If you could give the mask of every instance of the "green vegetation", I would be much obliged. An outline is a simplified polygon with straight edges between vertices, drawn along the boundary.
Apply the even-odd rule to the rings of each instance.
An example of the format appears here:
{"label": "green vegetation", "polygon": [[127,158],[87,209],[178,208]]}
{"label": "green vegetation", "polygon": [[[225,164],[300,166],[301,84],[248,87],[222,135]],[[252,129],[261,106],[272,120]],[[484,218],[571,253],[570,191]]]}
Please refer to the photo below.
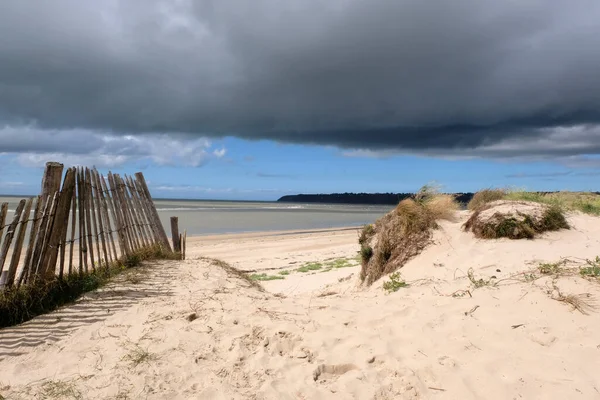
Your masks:
{"label": "green vegetation", "polygon": [[552,263],[541,263],[538,267],[539,272],[544,275],[557,275],[564,270],[563,269],[562,267],[566,264],[563,260],[558,262]]}
{"label": "green vegetation", "polygon": [[312,271],[320,270],[323,268],[323,264],[322,264],[318,262],[310,262],[305,264],[296,270],[298,272],[304,273]]}
{"label": "green vegetation", "polygon": [[280,275],[267,275],[266,273],[263,273],[259,274],[253,274],[249,276],[250,280],[255,281],[264,281],[281,280],[285,279],[285,277]]}
{"label": "green vegetation", "polygon": [[367,245],[363,245],[362,247],[361,245],[360,256],[363,263],[368,263],[373,255],[373,249],[371,246]]}
{"label": "green vegetation", "polygon": [[150,259],[180,259],[177,254],[164,252],[160,246],[153,246],[141,250],[121,261],[115,263],[107,268],[98,268],[93,272],[81,274],[76,273],[47,281],[36,281],[17,287],[6,288],[0,292],[0,328],[15,325],[31,319],[36,316],[52,311],[65,304],[72,302],[87,292],[95,290],[107,284],[111,279],[124,271],[138,266],[142,261]]}
{"label": "green vegetation", "polygon": [[587,266],[581,267],[579,273],[580,271],[581,276],[585,277],[596,278],[600,278],[600,257],[598,256],[593,260],[586,260],[587,264]]}
{"label": "green vegetation", "polygon": [[285,271],[281,271],[280,270],[279,275],[286,276],[290,274],[290,271],[288,270],[283,270]]}
{"label": "green vegetation", "polygon": [[482,278],[476,279],[474,275],[474,271],[471,267],[467,273],[467,275],[472,284],[473,288],[476,289],[487,286],[495,286],[494,278],[492,277],[488,279],[484,279]]}
{"label": "green vegetation", "polygon": [[402,279],[400,273],[396,272],[394,273],[393,273],[389,276],[390,280],[383,283],[383,289],[388,293],[392,293],[397,291],[401,288],[404,288],[410,286],[403,280]]}

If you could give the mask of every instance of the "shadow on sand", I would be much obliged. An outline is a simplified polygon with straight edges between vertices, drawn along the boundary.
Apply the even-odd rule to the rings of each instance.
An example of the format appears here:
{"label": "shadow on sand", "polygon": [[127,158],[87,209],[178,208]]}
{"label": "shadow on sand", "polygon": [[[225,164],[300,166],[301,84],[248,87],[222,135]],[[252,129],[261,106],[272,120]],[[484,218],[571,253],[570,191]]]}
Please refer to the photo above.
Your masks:
{"label": "shadow on sand", "polygon": [[173,264],[166,262],[147,262],[142,266],[126,271],[104,287],[96,291],[87,293],[75,302],[64,306],[53,312],[35,317],[31,320],[17,326],[0,329],[0,361],[5,357],[18,356],[24,354],[24,348],[57,342],[78,328],[98,322],[104,321],[118,311],[128,308],[138,303],[142,300],[153,297],[168,297],[172,295],[171,283],[175,274],[172,268]]}

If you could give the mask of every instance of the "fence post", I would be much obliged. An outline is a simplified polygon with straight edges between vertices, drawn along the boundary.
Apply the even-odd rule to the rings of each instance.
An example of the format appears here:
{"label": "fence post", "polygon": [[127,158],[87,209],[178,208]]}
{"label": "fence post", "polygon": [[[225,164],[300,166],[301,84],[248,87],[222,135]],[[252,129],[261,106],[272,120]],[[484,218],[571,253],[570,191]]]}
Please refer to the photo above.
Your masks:
{"label": "fence post", "polygon": [[170,218],[173,247],[173,251],[177,253],[177,252],[181,252],[181,237],[179,233],[178,222],[178,217],[174,216]]}
{"label": "fence post", "polygon": [[68,168],[62,187],[62,191],[59,195],[58,202],[53,220],[53,224],[48,226],[51,232],[48,242],[48,252],[46,253],[41,265],[42,269],[41,273],[43,274],[45,279],[52,279],[55,274],[56,265],[58,256],[59,248],[66,244],[61,242],[62,238],[67,230],[69,217],[69,213],[72,201],[72,195],[75,184],[75,174],[73,168]]}

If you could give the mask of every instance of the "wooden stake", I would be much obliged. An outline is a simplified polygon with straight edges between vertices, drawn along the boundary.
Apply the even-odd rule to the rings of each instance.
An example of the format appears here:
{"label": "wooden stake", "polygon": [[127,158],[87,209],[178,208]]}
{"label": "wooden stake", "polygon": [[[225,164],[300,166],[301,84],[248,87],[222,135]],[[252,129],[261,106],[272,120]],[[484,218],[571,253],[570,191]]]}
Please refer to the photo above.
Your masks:
{"label": "wooden stake", "polygon": [[178,217],[174,216],[173,215],[170,219],[171,225],[171,229],[173,245],[173,250],[176,254],[177,253],[181,252],[181,244],[179,231],[178,224]]}
{"label": "wooden stake", "polygon": [[18,205],[15,211],[14,217],[11,223],[8,227],[0,252],[0,287],[6,285],[8,281],[8,275],[11,271],[7,271],[8,273],[4,275],[2,274],[4,265],[7,257],[8,252],[14,236],[16,229],[21,217],[21,215],[26,203],[26,200],[21,200]]}
{"label": "wooden stake", "polygon": [[6,220],[6,218],[8,211],[8,203],[6,202],[2,204],[0,208],[0,243],[2,239],[2,235],[5,227],[4,225]]}
{"label": "wooden stake", "polygon": [[182,252],[183,258],[181,259],[185,260],[186,259],[186,255],[187,237],[187,230],[184,230],[183,241]]}
{"label": "wooden stake", "polygon": [[[105,189],[101,181],[98,171],[94,169],[94,173],[96,180],[96,184],[99,190],[99,194],[101,201],[102,212],[103,216],[104,224],[105,237],[108,237],[109,257],[111,259],[111,263],[119,258],[116,249],[116,245],[114,239],[110,218],[108,213],[108,209],[107,202],[105,196]],[[112,247],[112,256],[110,251]],[[114,259],[112,257],[114,254]]]}
{"label": "wooden stake", "polygon": [[90,187],[89,182],[88,170],[87,169],[83,170],[83,174],[84,172],[83,185],[85,193],[84,199],[85,203],[84,211],[85,210],[86,229],[86,233],[88,244],[88,250],[90,257],[92,271],[96,271],[96,267],[94,250],[93,233],[92,226],[93,222],[91,216],[91,199],[89,191]]}
{"label": "wooden stake", "polygon": [[58,256],[59,247],[63,236],[67,229],[69,216],[70,206],[72,199],[72,194],[75,184],[75,174],[73,168],[68,168],[61,191],[58,197],[58,203],[56,207],[56,211],[52,219],[53,224],[48,224],[48,228],[50,232],[47,249],[45,253],[44,257],[41,261],[41,272],[47,280],[55,277],[56,264]]}
{"label": "wooden stake", "polygon": [[23,244],[28,223],[31,212],[33,202],[33,198],[29,198],[26,203],[25,207],[17,235],[17,237],[13,251],[11,262],[8,269],[8,275],[6,284],[9,286],[13,285],[21,256]]}
{"label": "wooden stake", "polygon": [[48,250],[48,246],[50,238],[52,231],[52,227],[54,222],[54,218],[56,213],[56,208],[58,204],[59,192],[55,192],[53,199],[46,204],[50,205],[49,211],[46,217],[46,222],[44,226],[43,233],[40,237],[41,239],[41,250],[36,257],[32,260],[38,264],[35,266],[36,276],[41,278],[45,277],[43,274],[44,272],[42,263],[46,256]]}
{"label": "wooden stake", "polygon": [[[101,190],[97,177],[97,173],[95,170],[91,170],[91,177],[92,185],[95,201],[95,208],[97,217],[98,227],[100,234],[100,238],[102,243],[102,247],[106,268],[110,268],[110,264],[112,263],[112,259],[109,260],[109,252],[107,251],[106,234],[104,226],[107,225],[107,222],[103,222],[103,210]],[[99,248],[97,252],[100,252]]]}
{"label": "wooden stake", "polygon": [[86,187],[88,195],[88,205],[89,211],[91,215],[91,225],[93,228],[92,242],[95,242],[96,246],[96,253],[98,261],[98,266],[101,267],[101,262],[100,241],[98,233],[98,224],[96,216],[96,202],[94,198],[93,186],[94,186],[89,168],[86,168]]}
{"label": "wooden stake", "polygon": [[[103,176],[101,177],[103,190],[107,193],[108,206],[111,213],[118,239],[121,256],[124,258],[128,253],[126,246],[124,233],[122,228],[120,219],[116,211],[116,206],[114,201],[114,193],[108,190],[109,186],[107,185],[106,181]],[[120,258],[115,253],[115,259]]]}
{"label": "wooden stake", "polygon": [[[69,250],[69,260],[68,273],[70,276],[73,272],[73,266],[74,246],[76,230],[77,220],[77,209],[78,205],[77,198],[77,191],[75,187],[72,196],[72,204],[71,227],[71,236],[70,234],[71,239],[69,245],[70,249]],[[77,171],[75,168],[75,173],[77,176]]]}
{"label": "wooden stake", "polygon": [[84,271],[88,273],[87,252],[86,234],[85,219],[85,186],[83,182],[82,169],[78,167],[77,172],[77,180],[78,202],[79,233],[79,263],[80,261],[79,269],[81,275]]}
{"label": "wooden stake", "polygon": [[131,177],[127,176],[126,179],[135,207],[137,211],[138,219],[141,225],[141,230],[145,239],[146,244],[149,246],[154,244],[153,235],[149,227],[149,223],[145,215],[145,208],[140,200],[139,193],[135,184]]}
{"label": "wooden stake", "polygon": [[32,260],[33,253],[35,246],[35,241],[40,224],[40,215],[42,204],[41,197],[37,196],[35,200],[36,204],[35,206],[32,224],[29,237],[26,255],[24,263],[18,281],[17,285],[19,286],[22,284],[27,282],[30,275]]}

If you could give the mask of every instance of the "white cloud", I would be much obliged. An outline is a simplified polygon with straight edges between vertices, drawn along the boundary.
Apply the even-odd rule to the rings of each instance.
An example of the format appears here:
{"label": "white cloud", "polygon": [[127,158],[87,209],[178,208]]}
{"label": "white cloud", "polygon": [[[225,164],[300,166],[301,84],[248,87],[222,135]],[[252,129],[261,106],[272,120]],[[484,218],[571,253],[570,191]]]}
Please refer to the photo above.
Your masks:
{"label": "white cloud", "polygon": [[212,144],[208,139],[176,134],[117,135],[79,129],[58,131],[40,130],[34,127],[28,126],[19,128],[9,127],[0,128],[0,154],[16,154],[18,162],[23,166],[34,167],[41,167],[50,159],[70,165],[94,165],[100,168],[117,167],[129,162],[140,161],[150,162],[157,165],[199,167],[214,159],[220,159],[227,153],[225,148],[212,149]]}

